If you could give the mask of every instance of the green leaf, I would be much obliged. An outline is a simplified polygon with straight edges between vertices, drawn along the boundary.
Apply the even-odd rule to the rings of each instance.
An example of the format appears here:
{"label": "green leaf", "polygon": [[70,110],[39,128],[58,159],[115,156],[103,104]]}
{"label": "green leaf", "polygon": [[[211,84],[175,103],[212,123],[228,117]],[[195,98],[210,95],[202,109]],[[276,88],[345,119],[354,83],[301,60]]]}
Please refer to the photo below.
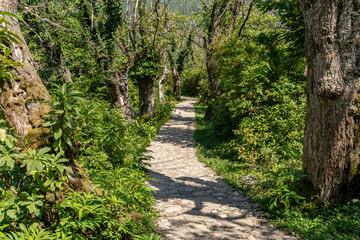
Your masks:
{"label": "green leaf", "polygon": [[46,147],[41,149],[40,149],[38,153],[38,155],[42,155],[49,152],[51,149],[52,148]]}
{"label": "green leaf", "polygon": [[59,115],[62,115],[66,112],[64,110],[60,109],[58,110],[57,111],[58,116]]}
{"label": "green leaf", "polygon": [[37,216],[41,215],[40,214],[40,210],[36,208],[36,204],[34,203],[30,203],[32,204],[29,204],[27,208],[28,208],[28,209],[31,214],[35,214]]}
{"label": "green leaf", "polygon": [[69,138],[66,136],[64,136],[64,140],[68,146],[69,145],[71,147],[72,147],[72,143],[70,139],[71,138]]}
{"label": "green leaf", "polygon": [[8,138],[5,138],[5,142],[6,146],[12,149],[13,147],[14,149],[14,145],[13,141]]}
{"label": "green leaf", "polygon": [[11,169],[13,169],[15,164],[15,160],[10,157],[12,156],[9,155],[4,156],[6,157],[6,162],[7,166]]}
{"label": "green leaf", "polygon": [[27,159],[29,160],[24,160],[21,166],[22,167],[26,166],[27,171],[29,174],[33,174],[32,172],[35,170],[42,171],[44,166],[43,165],[41,161],[33,159]]}
{"label": "green leaf", "polygon": [[7,216],[11,218],[12,219],[16,219],[17,218],[16,214],[16,210],[7,210],[6,212]]}
{"label": "green leaf", "polygon": [[[5,213],[2,211],[0,211],[0,223],[3,221],[5,216]],[[2,224],[0,224],[0,225],[1,225]]]}
{"label": "green leaf", "polygon": [[74,107],[71,105],[72,104],[67,101],[65,101],[65,104],[68,109],[72,109]]}
{"label": "green leaf", "polygon": [[64,83],[61,88],[61,91],[62,95],[66,95],[66,94],[68,91],[68,83]]}
{"label": "green leaf", "polygon": [[54,125],[58,122],[56,121],[50,121],[46,122],[41,126],[45,127],[49,127]]}
{"label": "green leaf", "polygon": [[4,142],[5,140],[6,134],[6,130],[4,129],[0,129],[0,141]]}
{"label": "green leaf", "polygon": [[16,18],[20,20],[21,19],[20,16],[13,14],[9,12],[0,12],[0,15],[5,15]]}
{"label": "green leaf", "polygon": [[4,157],[3,155],[0,159],[0,167],[3,167],[5,165],[6,161],[5,155]]}
{"label": "green leaf", "polygon": [[62,136],[62,132],[63,133],[61,128],[57,129],[58,130],[54,133],[54,137],[56,141],[58,139]]}

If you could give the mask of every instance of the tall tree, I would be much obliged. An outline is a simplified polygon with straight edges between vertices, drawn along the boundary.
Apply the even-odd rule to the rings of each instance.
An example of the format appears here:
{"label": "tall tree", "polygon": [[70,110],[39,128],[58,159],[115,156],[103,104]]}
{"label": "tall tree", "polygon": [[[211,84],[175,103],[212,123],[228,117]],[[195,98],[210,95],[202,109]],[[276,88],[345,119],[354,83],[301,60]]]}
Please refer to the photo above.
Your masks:
{"label": "tall tree", "polygon": [[180,76],[184,69],[184,67],[185,63],[189,56],[191,52],[192,34],[193,33],[189,33],[189,35],[186,41],[187,42],[184,42],[180,40],[180,44],[175,41],[175,37],[172,38],[171,43],[171,47],[168,51],[169,60],[171,68],[172,75],[173,81],[173,91],[174,97],[178,100],[180,100],[181,90],[180,91],[181,81]]}
{"label": "tall tree", "polygon": [[[214,56],[214,49],[219,42],[221,42],[230,37],[230,35],[234,32],[235,28],[236,21],[240,13],[241,7],[245,8],[245,0],[214,0],[211,5],[212,6],[207,6],[204,1],[205,15],[203,20],[205,29],[204,44],[206,65],[211,91],[212,98],[216,98],[220,94],[219,89],[219,68],[215,57]],[[243,24],[239,31],[239,36],[244,29],[247,19],[247,18],[243,19]],[[250,13],[253,3],[251,3],[248,13]]]}
{"label": "tall tree", "polygon": [[360,119],[359,91],[360,87],[360,17],[359,13],[360,1],[330,0],[301,0],[300,4],[304,15],[306,30],[305,46],[308,71],[306,123],[304,141],[304,153],[303,166],[308,182],[315,192],[320,196],[321,200],[330,204],[344,200],[359,179],[360,167],[359,129]]}
{"label": "tall tree", "polygon": [[169,2],[168,0],[152,0],[149,5],[145,0],[127,0],[124,20],[124,24],[119,27],[120,36],[119,41],[119,46],[124,53],[129,58],[130,72],[131,76],[135,79],[139,88],[140,112],[141,115],[147,115],[151,117],[155,115],[155,100],[154,89],[155,81],[157,77],[165,50],[165,39],[167,32],[169,18],[169,14],[167,9]]}
{"label": "tall tree", "polygon": [[[0,99],[5,116],[9,123],[15,130],[18,135],[27,139],[30,146],[37,145],[43,142],[44,136],[48,133],[46,129],[41,126],[45,121],[41,118],[50,111],[50,106],[43,101],[50,101],[51,97],[39,77],[34,66],[34,61],[22,35],[17,17],[6,17],[6,18],[12,26],[8,25],[5,27],[19,36],[22,42],[12,44],[11,48],[12,52],[12,57],[15,62],[23,63],[23,66],[18,67],[13,70],[16,77],[11,81],[1,79],[0,86],[1,92]],[[15,14],[19,4],[18,0],[4,0],[0,2],[0,12],[9,12]]]}
{"label": "tall tree", "polygon": [[[49,104],[51,101],[51,97],[36,71],[32,56],[21,32],[18,19],[10,16],[5,17],[10,24],[5,27],[16,34],[21,40],[16,43],[12,43],[11,48],[13,60],[24,65],[13,69],[14,76],[12,80],[0,79],[0,102],[2,106],[2,110],[8,123],[14,128],[20,139],[24,138],[26,141],[24,145],[27,148],[38,148],[47,144],[45,141],[46,137],[49,133],[49,129],[43,127],[44,120],[43,117],[50,112],[51,108]],[[69,164],[73,171],[69,176],[70,181],[77,190],[96,191],[91,182],[87,177],[81,167],[75,159],[70,159]],[[0,12],[9,12],[16,15],[19,3],[18,0],[2,0],[0,3]]]}
{"label": "tall tree", "polygon": [[[117,31],[122,24],[123,18],[122,19],[123,8],[122,10],[123,1],[109,0],[103,0],[103,9],[101,9],[105,20],[101,21],[94,20],[94,12],[95,10],[94,1],[89,1],[83,0],[79,8],[82,9],[84,19],[81,21],[83,25],[87,27],[94,48],[98,54],[97,60],[100,65],[108,76],[110,86],[110,90],[115,96],[115,105],[122,110],[125,118],[129,120],[137,118],[137,114],[133,109],[130,102],[128,90],[130,61],[120,65],[113,64],[119,52],[117,50],[120,44],[116,44],[117,40]],[[102,44],[103,48],[99,49]]]}

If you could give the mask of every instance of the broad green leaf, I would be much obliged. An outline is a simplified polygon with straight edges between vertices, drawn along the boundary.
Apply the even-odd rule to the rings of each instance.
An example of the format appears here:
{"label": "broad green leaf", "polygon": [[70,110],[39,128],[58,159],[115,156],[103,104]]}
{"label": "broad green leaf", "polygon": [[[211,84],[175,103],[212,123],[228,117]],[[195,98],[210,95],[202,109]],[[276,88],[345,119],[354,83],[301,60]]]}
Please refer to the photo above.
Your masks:
{"label": "broad green leaf", "polygon": [[59,139],[62,135],[62,130],[60,127],[54,134],[54,136],[55,140]]}
{"label": "broad green leaf", "polygon": [[7,166],[11,169],[13,169],[15,164],[15,160],[11,158],[11,156],[10,155],[6,155],[6,162]]}
{"label": "broad green leaf", "polygon": [[56,121],[50,121],[46,122],[41,126],[45,127],[49,127],[54,125],[58,122]]}
{"label": "broad green leaf", "polygon": [[37,216],[41,215],[40,214],[40,210],[38,209],[37,208],[35,203],[30,203],[32,204],[29,204],[27,208],[28,208],[28,209],[31,214],[35,214]]}
{"label": "broad green leaf", "polygon": [[46,147],[41,149],[40,149],[38,153],[38,155],[42,155],[50,151],[52,149],[48,147]]}
{"label": "broad green leaf", "polygon": [[31,159],[27,159],[29,160],[24,160],[21,166],[22,167],[26,166],[27,171],[29,174],[33,174],[34,169],[35,170],[42,171],[44,166],[43,165],[41,161],[39,160]]}
{"label": "broad green leaf", "polygon": [[4,156],[3,155],[0,159],[0,167],[3,167],[5,165],[6,161],[6,157]]}
{"label": "broad green leaf", "polygon": [[63,110],[59,110],[58,109],[57,114],[61,115],[64,114],[65,111]]}
{"label": "broad green leaf", "polygon": [[12,149],[13,147],[14,149],[14,145],[13,141],[8,138],[5,138],[5,142],[6,146]]}
{"label": "broad green leaf", "polygon": [[7,216],[11,218],[12,219],[16,219],[17,218],[16,214],[16,210],[7,210],[6,212]]}
{"label": "broad green leaf", "polygon": [[4,142],[5,140],[6,134],[6,130],[4,129],[0,129],[0,141]]}

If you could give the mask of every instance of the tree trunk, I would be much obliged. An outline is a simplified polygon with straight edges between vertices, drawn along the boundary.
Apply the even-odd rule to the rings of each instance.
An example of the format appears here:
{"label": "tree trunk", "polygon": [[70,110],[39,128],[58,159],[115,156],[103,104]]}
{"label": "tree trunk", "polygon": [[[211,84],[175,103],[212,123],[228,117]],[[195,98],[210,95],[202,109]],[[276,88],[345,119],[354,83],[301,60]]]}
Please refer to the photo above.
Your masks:
{"label": "tree trunk", "polygon": [[174,66],[172,69],[173,85],[173,92],[175,99],[179,101],[180,99],[180,86],[181,82],[180,81],[180,77],[178,73],[178,72]]}
{"label": "tree trunk", "polygon": [[140,112],[141,116],[148,115],[146,116],[153,117],[155,113],[155,109],[154,88],[154,81],[150,78],[144,78],[138,80],[139,91],[140,107]]}
{"label": "tree trunk", "polygon": [[219,85],[219,81],[216,66],[216,60],[214,60],[211,51],[213,50],[209,49],[208,48],[206,55],[206,65],[209,83],[210,83],[211,96],[210,96],[212,99],[216,98],[220,96]]}
{"label": "tree trunk", "polygon": [[137,118],[137,114],[133,109],[132,107],[129,99],[128,86],[129,79],[128,74],[129,69],[130,68],[126,67],[120,72],[114,71],[111,76],[111,81],[113,85],[115,90],[116,100],[115,105],[123,111],[123,113],[124,117],[128,120],[136,119]]}
{"label": "tree trunk", "polygon": [[164,65],[164,68],[162,76],[159,80],[158,89],[158,93],[159,101],[163,104],[164,104],[166,100],[165,99],[164,87],[162,86],[162,82],[167,79],[167,78],[170,73],[170,71],[168,70],[166,65]]}
{"label": "tree trunk", "polygon": [[360,18],[359,13],[360,1],[330,0],[302,0],[300,1],[306,24],[306,49],[308,82],[306,123],[304,141],[304,152],[303,167],[306,175],[305,186],[310,187],[325,202],[331,204],[343,201],[359,182],[355,184],[360,174],[359,148],[360,92]]}
{"label": "tree trunk", "polygon": [[[0,79],[0,102],[6,119],[10,125],[14,128],[16,133],[27,140],[25,148],[31,148],[36,149],[47,144],[45,138],[49,131],[47,128],[43,128],[42,125],[44,122],[43,116],[47,114],[50,110],[50,104],[51,98],[46,88],[43,84],[36,71],[33,59],[21,32],[18,19],[6,16],[4,17],[14,26],[4,26],[8,29],[12,31],[20,37],[22,41],[17,44],[13,43],[11,47],[12,51],[12,59],[17,62],[24,63],[24,66],[18,67],[12,71],[15,75],[14,79],[10,82]],[[87,177],[79,164],[74,159],[69,165],[73,170],[74,174],[70,174],[69,179],[73,185],[82,190],[100,191],[94,188],[92,183]],[[18,4],[18,0],[0,0],[0,12],[6,11],[16,14]]]}
{"label": "tree trunk", "polygon": [[[23,66],[15,68],[13,71],[16,76],[13,81],[9,82],[2,79],[0,83],[1,94],[0,99],[5,116],[11,127],[15,129],[16,134],[28,140],[29,147],[35,148],[44,144],[44,136],[48,134],[48,130],[42,127],[44,120],[41,118],[50,111],[50,106],[43,101],[51,101],[51,98],[48,92],[38,75],[34,66],[34,61],[22,35],[18,20],[15,18],[4,16],[13,25],[12,27],[7,25],[6,28],[12,31],[20,37],[22,41],[17,44],[12,44],[12,57],[14,61],[25,64]],[[18,6],[18,0],[0,0],[0,11],[6,11],[16,14],[16,10]]]}

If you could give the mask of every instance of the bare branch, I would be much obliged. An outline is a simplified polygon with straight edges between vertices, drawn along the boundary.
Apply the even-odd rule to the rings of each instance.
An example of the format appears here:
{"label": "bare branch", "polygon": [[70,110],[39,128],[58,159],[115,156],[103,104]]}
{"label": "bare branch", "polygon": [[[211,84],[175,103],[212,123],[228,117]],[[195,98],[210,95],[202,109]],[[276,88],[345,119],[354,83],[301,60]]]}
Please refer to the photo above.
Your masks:
{"label": "bare branch", "polygon": [[28,7],[24,7],[25,10],[36,17],[37,18],[52,25],[53,26],[67,32],[71,32],[71,30],[63,27],[60,25],[54,22],[53,22],[46,18],[43,18],[31,11],[30,10]]}
{"label": "bare branch", "polygon": [[34,29],[29,26],[27,22],[22,19],[20,20],[35,34],[41,43],[44,43],[43,39],[41,37]]}
{"label": "bare branch", "polygon": [[230,5],[231,1],[229,1],[227,5],[224,9],[223,11],[218,18],[215,24],[214,28],[217,28],[221,22],[223,17]]}
{"label": "bare branch", "polygon": [[252,4],[250,4],[248,12],[246,17],[240,29],[237,37],[240,38],[245,28],[246,24],[246,22],[247,22],[253,6],[253,2],[250,3]]}

